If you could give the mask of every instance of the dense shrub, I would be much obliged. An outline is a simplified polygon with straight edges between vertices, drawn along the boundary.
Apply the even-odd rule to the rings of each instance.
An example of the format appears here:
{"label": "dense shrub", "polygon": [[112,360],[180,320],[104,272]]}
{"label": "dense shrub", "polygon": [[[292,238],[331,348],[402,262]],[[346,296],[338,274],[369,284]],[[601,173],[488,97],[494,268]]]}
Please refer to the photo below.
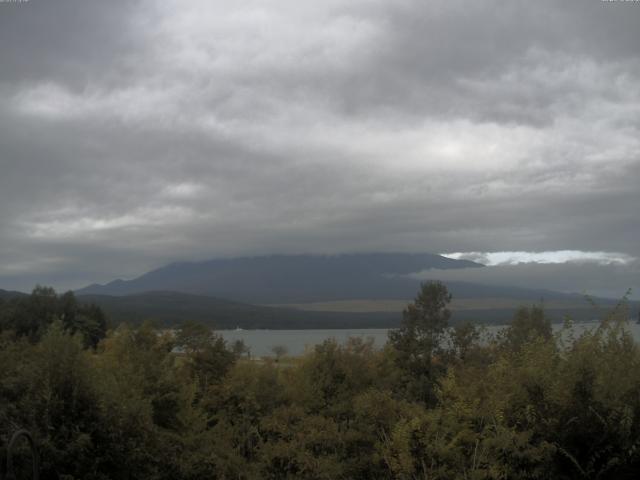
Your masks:
{"label": "dense shrub", "polygon": [[[31,311],[45,313],[43,323],[20,316],[27,328],[18,333],[6,323],[0,342],[0,441],[13,429],[24,426],[34,432],[42,453],[44,478],[259,479],[409,479],[632,478],[640,469],[640,349],[625,329],[626,315],[621,309],[603,321],[598,329],[577,335],[569,324],[553,335],[541,308],[520,309],[510,327],[496,337],[482,340],[472,326],[461,327],[445,342],[447,291],[428,289],[439,304],[409,307],[404,328],[393,334],[383,350],[357,339],[342,345],[328,340],[300,358],[256,359],[241,357],[242,349],[232,348],[206,328],[187,324],[175,335],[159,332],[149,326],[115,328],[94,348],[81,328],[70,328],[59,314],[48,316],[44,299]],[[18,318],[13,310],[2,318]]]}

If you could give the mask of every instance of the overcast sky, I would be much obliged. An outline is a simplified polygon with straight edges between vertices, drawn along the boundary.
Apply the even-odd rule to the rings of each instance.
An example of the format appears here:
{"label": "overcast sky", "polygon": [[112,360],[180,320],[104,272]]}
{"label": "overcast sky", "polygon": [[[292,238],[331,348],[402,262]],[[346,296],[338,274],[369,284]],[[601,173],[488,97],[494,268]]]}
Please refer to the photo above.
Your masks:
{"label": "overcast sky", "polygon": [[29,290],[37,281],[64,288],[134,276],[172,261],[273,253],[326,253],[388,251],[437,252],[523,252],[584,251],[623,256],[637,281],[640,244],[640,3],[591,0],[524,1],[386,0],[127,1],[41,0],[13,3],[0,2],[0,288]]}

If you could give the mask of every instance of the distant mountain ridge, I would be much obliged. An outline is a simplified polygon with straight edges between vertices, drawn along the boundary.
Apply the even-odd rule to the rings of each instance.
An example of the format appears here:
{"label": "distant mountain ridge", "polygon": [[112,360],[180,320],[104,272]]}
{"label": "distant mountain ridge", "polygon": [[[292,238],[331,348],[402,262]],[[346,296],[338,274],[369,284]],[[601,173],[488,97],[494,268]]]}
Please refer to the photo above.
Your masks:
{"label": "distant mountain ridge", "polygon": [[14,291],[9,291],[1,289],[0,290],[0,299],[6,300],[9,299],[17,297],[25,296],[28,295],[22,292]]}
{"label": "distant mountain ridge", "polygon": [[251,303],[274,303],[305,302],[362,298],[412,298],[416,292],[419,281],[405,275],[429,269],[480,268],[484,265],[466,260],[455,260],[434,254],[374,253],[369,254],[315,255],[280,255],[218,259],[201,262],[188,262],[174,263],[152,271],[132,280],[116,280],[105,285],[94,284],[77,291],[79,295],[95,294],[117,296],[137,294],[152,291],[170,291],[198,295],[204,295]]}

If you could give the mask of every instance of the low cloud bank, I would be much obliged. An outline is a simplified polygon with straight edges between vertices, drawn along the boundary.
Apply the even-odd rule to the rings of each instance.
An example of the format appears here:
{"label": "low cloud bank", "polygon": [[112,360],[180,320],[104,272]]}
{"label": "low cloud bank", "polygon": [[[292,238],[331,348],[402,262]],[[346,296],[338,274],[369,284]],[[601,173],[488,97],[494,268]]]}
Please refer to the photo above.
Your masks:
{"label": "low cloud bank", "polygon": [[632,289],[630,299],[640,299],[640,260],[634,260],[625,264],[621,263],[613,263],[603,264],[595,262],[579,262],[575,261],[551,264],[545,264],[532,262],[509,265],[499,265],[476,269],[439,270],[435,269],[419,272],[411,276],[423,280],[460,281],[471,282],[486,285],[503,286],[513,286],[525,288],[540,288],[570,293],[581,293],[612,298],[621,298],[628,289]]}

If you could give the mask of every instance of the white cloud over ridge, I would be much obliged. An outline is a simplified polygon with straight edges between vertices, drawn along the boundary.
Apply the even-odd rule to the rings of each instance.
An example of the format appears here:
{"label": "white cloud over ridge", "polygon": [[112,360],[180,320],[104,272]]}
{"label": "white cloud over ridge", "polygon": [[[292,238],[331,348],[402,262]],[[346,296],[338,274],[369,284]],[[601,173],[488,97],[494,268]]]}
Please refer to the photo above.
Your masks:
{"label": "white cloud over ridge", "polygon": [[637,258],[623,253],[607,252],[595,252],[572,250],[560,250],[556,251],[533,252],[517,251],[491,252],[464,252],[444,253],[443,256],[454,259],[462,259],[474,261],[488,266],[511,265],[515,265],[523,263],[551,264],[574,263],[593,263],[602,265],[615,264],[626,265],[638,260]]}

